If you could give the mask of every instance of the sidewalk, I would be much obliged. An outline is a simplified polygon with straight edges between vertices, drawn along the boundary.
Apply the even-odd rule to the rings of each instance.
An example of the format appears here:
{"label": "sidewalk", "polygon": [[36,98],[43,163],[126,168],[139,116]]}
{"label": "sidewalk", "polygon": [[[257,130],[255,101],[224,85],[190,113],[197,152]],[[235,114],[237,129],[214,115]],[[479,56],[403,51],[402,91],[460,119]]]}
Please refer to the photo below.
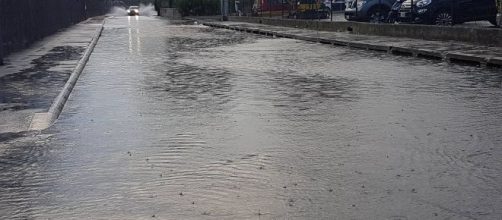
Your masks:
{"label": "sidewalk", "polygon": [[200,23],[209,26],[266,35],[296,39],[335,45],[340,46],[346,46],[354,48],[379,51],[400,55],[404,55],[445,61],[484,66],[502,67],[502,48],[477,45],[467,43],[423,40],[417,39],[367,35],[353,34],[349,32],[341,32],[319,31],[303,29],[243,22],[223,22],[207,20],[201,20]]}
{"label": "sidewalk", "polygon": [[28,130],[34,114],[41,112],[47,112],[53,101],[58,95],[87,48],[96,33],[96,29],[102,25],[103,17],[96,17],[80,23],[65,29],[36,43],[29,48],[11,55],[4,58],[5,65],[0,67],[0,134],[5,133],[14,133]]}

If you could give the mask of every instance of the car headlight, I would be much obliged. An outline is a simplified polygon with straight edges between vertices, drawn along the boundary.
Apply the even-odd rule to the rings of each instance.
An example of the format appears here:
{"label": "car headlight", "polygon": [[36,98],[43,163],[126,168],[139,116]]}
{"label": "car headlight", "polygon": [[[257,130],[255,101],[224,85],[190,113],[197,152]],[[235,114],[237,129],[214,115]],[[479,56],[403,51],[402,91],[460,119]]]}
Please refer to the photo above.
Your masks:
{"label": "car headlight", "polygon": [[130,10],[127,10],[127,13],[130,13]]}
{"label": "car headlight", "polygon": [[363,5],[367,3],[365,2],[367,1],[361,0],[357,2],[357,7],[358,9],[362,8]]}
{"label": "car headlight", "polygon": [[430,4],[432,0],[419,0],[416,4],[416,6],[420,8],[420,7],[424,7]]}

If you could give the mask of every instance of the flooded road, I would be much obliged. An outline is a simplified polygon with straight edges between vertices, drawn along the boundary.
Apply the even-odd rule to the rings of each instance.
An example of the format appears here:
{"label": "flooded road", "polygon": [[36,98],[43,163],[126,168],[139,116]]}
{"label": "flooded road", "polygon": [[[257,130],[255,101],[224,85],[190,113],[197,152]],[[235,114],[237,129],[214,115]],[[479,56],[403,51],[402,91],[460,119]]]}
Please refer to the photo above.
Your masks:
{"label": "flooded road", "polygon": [[502,74],[499,69],[483,69],[365,51],[209,28],[197,25],[177,25],[161,19],[144,17],[116,17],[108,19],[102,36],[60,118],[52,128],[26,140],[5,140],[7,149],[0,156],[0,218],[5,219],[404,219],[502,219]]}

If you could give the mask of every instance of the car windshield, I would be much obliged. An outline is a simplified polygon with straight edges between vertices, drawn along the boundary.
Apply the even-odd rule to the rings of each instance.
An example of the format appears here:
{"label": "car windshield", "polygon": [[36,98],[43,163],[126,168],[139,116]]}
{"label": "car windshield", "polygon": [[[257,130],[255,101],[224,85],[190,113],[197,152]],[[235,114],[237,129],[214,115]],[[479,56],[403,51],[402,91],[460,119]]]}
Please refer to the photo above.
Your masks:
{"label": "car windshield", "polygon": [[132,6],[128,9],[139,9],[139,7],[137,6]]}

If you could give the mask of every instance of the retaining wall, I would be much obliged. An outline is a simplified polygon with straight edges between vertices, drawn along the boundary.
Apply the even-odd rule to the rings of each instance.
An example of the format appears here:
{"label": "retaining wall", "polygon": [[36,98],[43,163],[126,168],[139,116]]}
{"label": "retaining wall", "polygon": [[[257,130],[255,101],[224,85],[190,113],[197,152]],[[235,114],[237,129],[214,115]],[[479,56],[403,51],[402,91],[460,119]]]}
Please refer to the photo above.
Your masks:
{"label": "retaining wall", "polygon": [[54,33],[60,29],[82,21],[89,17],[100,15],[107,13],[111,6],[113,0],[0,0],[0,64],[3,57],[15,51],[25,48],[34,42],[44,37]]}
{"label": "retaining wall", "polygon": [[427,40],[456,41],[467,42],[477,44],[492,46],[502,46],[502,29],[498,28],[481,28],[455,27],[450,27],[427,25],[393,24],[375,24],[359,22],[328,22],[308,20],[276,19],[271,18],[249,17],[241,17],[231,16],[230,21],[237,21],[255,23],[260,23],[269,25],[293,27],[325,31],[346,32],[348,31],[355,34],[372,35],[413,38]]}
{"label": "retaining wall", "polygon": [[172,19],[181,19],[182,17],[177,8],[160,8],[159,16],[160,15],[162,17],[166,17]]}

